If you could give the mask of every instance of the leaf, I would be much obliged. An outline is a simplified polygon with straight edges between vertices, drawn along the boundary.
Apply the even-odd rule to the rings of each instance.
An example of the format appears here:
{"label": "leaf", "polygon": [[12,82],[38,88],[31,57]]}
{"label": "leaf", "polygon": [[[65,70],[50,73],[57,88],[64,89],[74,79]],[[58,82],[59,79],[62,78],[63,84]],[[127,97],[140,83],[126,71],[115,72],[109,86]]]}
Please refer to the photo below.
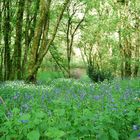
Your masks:
{"label": "leaf", "polygon": [[19,113],[20,111],[20,109],[16,108],[15,107],[12,111],[15,115]]}
{"label": "leaf", "polygon": [[128,139],[133,140],[137,139],[139,132],[140,131],[135,131],[130,134],[130,138]]}
{"label": "leaf", "polygon": [[65,109],[57,109],[53,111],[59,116],[63,116],[65,113]]}
{"label": "leaf", "polygon": [[44,118],[45,114],[44,112],[40,111],[41,112],[37,112],[35,115],[36,117],[41,119]]}
{"label": "leaf", "polygon": [[40,134],[38,130],[33,130],[27,134],[27,139],[30,140],[39,140],[40,136]]}
{"label": "leaf", "polygon": [[49,137],[50,138],[60,138],[65,135],[65,132],[56,128],[53,128],[53,127],[49,129],[45,132],[45,135]]}
{"label": "leaf", "polygon": [[20,118],[20,120],[29,120],[31,116],[28,112],[27,114],[23,114]]}
{"label": "leaf", "polygon": [[97,140],[109,140],[109,139],[106,133],[105,132],[101,132],[97,137]]}
{"label": "leaf", "polygon": [[117,132],[115,131],[117,130],[111,129],[110,128],[109,132],[111,136],[114,140],[119,140],[119,136]]}

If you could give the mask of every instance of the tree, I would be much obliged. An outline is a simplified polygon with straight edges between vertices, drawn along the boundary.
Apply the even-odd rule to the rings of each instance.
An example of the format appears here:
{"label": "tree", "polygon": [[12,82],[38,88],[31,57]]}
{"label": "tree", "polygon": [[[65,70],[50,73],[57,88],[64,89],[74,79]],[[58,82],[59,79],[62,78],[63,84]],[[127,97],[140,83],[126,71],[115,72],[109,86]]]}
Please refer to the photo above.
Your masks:
{"label": "tree", "polygon": [[[138,75],[139,55],[139,48],[140,50],[138,35],[139,37],[138,19],[133,15],[138,15],[139,7],[135,8],[139,1],[135,1],[135,3],[129,2],[125,2],[119,1],[116,3],[113,1],[104,1],[104,3],[101,2],[103,1],[96,1],[93,6],[92,9],[91,13],[87,16],[88,21],[83,32],[83,38],[80,43],[81,49],[84,53],[85,51],[85,56],[87,59],[87,66],[89,65],[92,67],[98,68],[100,70],[108,67],[113,72],[117,71],[116,72],[115,76],[116,75],[120,73],[121,70],[121,76],[122,78],[126,77],[130,77],[134,74],[135,68]],[[136,40],[134,36],[138,36],[136,38]]]}
{"label": "tree", "polygon": [[52,57],[59,68],[70,77],[71,63],[74,57],[74,48],[79,46],[83,55],[83,59],[87,58],[86,66],[92,65],[101,71],[101,70],[110,69],[114,74],[123,77],[139,76],[140,50],[140,28],[139,23],[140,19],[139,17],[140,11],[139,0],[130,1],[98,0],[64,0],[66,1],[58,0],[15,0],[9,1],[5,0],[1,0],[0,5],[0,80],[18,80],[35,81],[38,70],[40,67],[44,58],[48,61],[46,55],[49,50]]}
{"label": "tree", "polygon": [[38,23],[35,30],[33,41],[33,45],[32,45],[29,57],[30,63],[29,61],[28,74],[26,80],[27,81],[35,81],[36,79],[36,75],[39,68],[45,55],[46,55],[51,45],[54,40],[56,34],[61,20],[66,7],[69,2],[69,0],[65,0],[65,1],[62,8],[58,18],[56,24],[54,28],[54,30],[50,39],[48,38],[49,30],[49,26],[50,20],[49,15],[50,17],[50,12],[51,0],[46,1],[44,0],[40,0],[40,16],[39,14],[40,20],[39,18]]}
{"label": "tree", "polygon": [[17,20],[16,25],[16,35],[15,42],[14,55],[13,62],[13,66],[14,74],[13,72],[12,77],[14,77],[14,79],[22,80],[20,79],[22,79],[22,75],[21,71],[22,72],[21,62],[22,58],[21,60],[22,56],[22,36],[23,20],[23,16],[24,10],[25,0],[20,0],[18,3],[18,7],[16,22]]}

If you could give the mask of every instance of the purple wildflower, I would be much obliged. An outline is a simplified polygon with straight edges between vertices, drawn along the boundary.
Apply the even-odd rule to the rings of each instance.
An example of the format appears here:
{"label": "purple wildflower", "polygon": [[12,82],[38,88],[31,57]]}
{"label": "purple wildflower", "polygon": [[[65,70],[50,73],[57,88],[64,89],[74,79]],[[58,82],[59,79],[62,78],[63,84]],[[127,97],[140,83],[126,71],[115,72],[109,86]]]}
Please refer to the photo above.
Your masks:
{"label": "purple wildflower", "polygon": [[20,120],[21,123],[25,123],[23,124],[30,122],[27,120]]}
{"label": "purple wildflower", "polygon": [[7,116],[9,118],[11,118],[13,115],[11,111],[8,111]]}
{"label": "purple wildflower", "polygon": [[117,91],[120,91],[120,85],[118,84],[116,84],[116,87],[115,87]]}
{"label": "purple wildflower", "polygon": [[117,111],[119,109],[115,108],[110,109],[113,111]]}
{"label": "purple wildflower", "polygon": [[14,99],[15,100],[19,97],[16,95],[13,97]]}
{"label": "purple wildflower", "polygon": [[100,96],[99,95],[95,95],[94,98],[95,100],[99,100],[100,98]]}
{"label": "purple wildflower", "polygon": [[29,108],[28,104],[24,104],[21,106],[21,110],[24,111],[28,111],[29,109]]}
{"label": "purple wildflower", "polygon": [[139,128],[137,125],[133,125],[133,130],[138,130]]}
{"label": "purple wildflower", "polygon": [[86,94],[80,94],[80,98],[83,100]]}

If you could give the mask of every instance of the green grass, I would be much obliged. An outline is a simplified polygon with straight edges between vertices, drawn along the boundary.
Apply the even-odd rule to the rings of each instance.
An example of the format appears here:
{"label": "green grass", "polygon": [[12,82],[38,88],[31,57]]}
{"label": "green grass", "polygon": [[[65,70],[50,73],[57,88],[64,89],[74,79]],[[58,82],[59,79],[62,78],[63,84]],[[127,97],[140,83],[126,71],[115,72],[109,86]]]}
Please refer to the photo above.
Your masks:
{"label": "green grass", "polygon": [[53,72],[47,71],[49,72],[46,71],[42,71],[44,72],[39,72],[37,76],[37,79],[40,81],[45,81],[52,80],[58,78],[60,78],[64,77],[62,73],[63,72]]}
{"label": "green grass", "polygon": [[140,134],[140,79],[124,80],[114,80],[111,82],[106,81],[99,84],[95,83],[91,83],[90,80],[86,80],[82,79],[78,80],[60,78],[55,80],[49,80],[48,84],[38,85],[28,85],[18,81],[12,82],[7,82],[0,84],[0,96],[4,99],[0,103],[0,140],[68,140],[133,140],[137,140]]}

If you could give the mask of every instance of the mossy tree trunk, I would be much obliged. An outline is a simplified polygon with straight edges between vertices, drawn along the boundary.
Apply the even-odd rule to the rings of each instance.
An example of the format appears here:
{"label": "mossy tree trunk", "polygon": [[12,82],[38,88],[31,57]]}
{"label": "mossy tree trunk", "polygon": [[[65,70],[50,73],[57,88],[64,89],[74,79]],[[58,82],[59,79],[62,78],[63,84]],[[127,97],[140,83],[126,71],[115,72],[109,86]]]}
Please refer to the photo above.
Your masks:
{"label": "mossy tree trunk", "polygon": [[35,6],[33,7],[35,7],[33,15],[31,17],[30,8],[32,4],[31,1],[26,1],[25,6],[26,10],[25,8],[26,15],[25,24],[25,35],[24,33],[25,39],[25,45],[23,51],[22,67],[22,78],[25,79],[26,77],[27,66],[28,58],[29,50],[31,46],[32,41],[34,34],[34,30],[36,25],[37,19],[39,8],[39,0],[36,0],[35,2]]}
{"label": "mossy tree trunk", "polygon": [[3,81],[3,48],[1,44],[2,42],[2,13],[3,9],[2,11],[3,7],[2,3],[0,3],[0,81]]}
{"label": "mossy tree trunk", "polygon": [[23,22],[23,17],[25,2],[25,0],[19,0],[18,5],[17,17],[16,22],[16,36],[15,40],[14,55],[13,60],[12,79],[14,79],[21,80],[22,78],[22,69],[21,64],[22,48],[22,38],[23,32],[22,34]]}
{"label": "mossy tree trunk", "polygon": [[139,18],[136,18],[136,22],[137,20],[136,25],[136,45],[134,50],[135,60],[134,69],[134,73],[133,74],[135,78],[136,76],[137,78],[139,69],[140,63],[140,31],[139,27],[140,29]]}
{"label": "mossy tree trunk", "polygon": [[10,20],[10,3],[9,1],[5,1],[3,2],[4,14],[4,23],[3,27],[4,27],[3,33],[4,37],[4,80],[9,80],[10,76],[11,65],[10,56],[10,37],[11,39],[10,33],[11,29]]}
{"label": "mossy tree trunk", "polygon": [[58,17],[56,24],[54,28],[54,30],[50,39],[48,38],[49,28],[49,24],[50,16],[49,18],[50,12],[51,0],[46,0],[48,1],[42,0],[40,0],[40,13],[38,22],[36,27],[35,30],[33,41],[33,44],[32,44],[30,53],[29,58],[30,61],[28,67],[28,74],[26,80],[28,82],[35,82],[36,80],[36,75],[39,68],[45,55],[46,55],[54,39],[56,34],[61,20],[63,16],[63,14],[67,5],[69,1],[70,0],[65,0],[65,1],[62,8],[60,15]]}
{"label": "mossy tree trunk", "polygon": [[3,48],[1,46],[0,51],[0,81],[4,81],[3,72]]}

